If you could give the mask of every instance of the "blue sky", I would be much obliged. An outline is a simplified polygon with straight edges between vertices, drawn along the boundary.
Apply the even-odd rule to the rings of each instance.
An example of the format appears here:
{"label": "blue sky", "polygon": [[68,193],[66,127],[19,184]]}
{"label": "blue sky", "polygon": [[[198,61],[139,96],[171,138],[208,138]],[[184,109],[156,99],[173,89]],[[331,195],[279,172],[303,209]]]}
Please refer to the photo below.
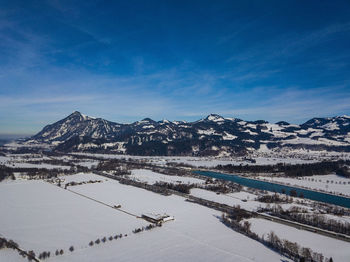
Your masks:
{"label": "blue sky", "polygon": [[32,1],[0,0],[0,133],[25,134],[35,133],[45,125],[58,120],[76,110],[88,115],[100,117],[117,122],[132,122],[149,116],[154,119],[184,120],[193,121],[212,113],[249,120],[264,119],[273,122],[284,120],[295,123],[301,123],[309,118],[350,114],[350,1],[340,1],[184,1]]}

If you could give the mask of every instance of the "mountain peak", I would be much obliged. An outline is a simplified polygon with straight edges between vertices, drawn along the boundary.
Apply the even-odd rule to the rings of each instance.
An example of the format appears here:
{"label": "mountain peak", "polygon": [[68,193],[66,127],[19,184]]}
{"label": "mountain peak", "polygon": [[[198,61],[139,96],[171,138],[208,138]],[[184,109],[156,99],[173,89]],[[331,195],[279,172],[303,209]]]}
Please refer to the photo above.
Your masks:
{"label": "mountain peak", "polygon": [[75,111],[66,118],[68,119],[73,119],[71,118],[78,119],[81,121],[89,120],[94,119],[96,118],[90,117],[88,116],[83,114],[78,111]]}
{"label": "mountain peak", "polygon": [[287,126],[291,124],[285,121],[280,121],[275,124],[282,126]]}
{"label": "mountain peak", "polygon": [[145,118],[140,121],[138,122],[143,123],[147,123],[145,122],[149,123],[152,123],[157,122],[150,118]]}
{"label": "mountain peak", "polygon": [[79,111],[75,111],[71,114],[71,116],[78,115],[76,116],[81,116],[82,115]]}
{"label": "mountain peak", "polygon": [[207,116],[204,120],[217,122],[222,121],[224,121],[224,118],[221,116],[217,114],[211,114]]}

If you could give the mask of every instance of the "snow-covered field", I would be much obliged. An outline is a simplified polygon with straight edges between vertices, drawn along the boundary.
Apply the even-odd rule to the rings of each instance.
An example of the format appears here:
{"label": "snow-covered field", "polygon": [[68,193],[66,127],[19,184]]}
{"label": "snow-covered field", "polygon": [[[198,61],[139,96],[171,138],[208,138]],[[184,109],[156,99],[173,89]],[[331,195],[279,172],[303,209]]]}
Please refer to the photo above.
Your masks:
{"label": "snow-covered field", "polygon": [[350,195],[350,179],[346,178],[336,175],[320,175],[316,176],[311,176],[296,178],[278,177],[268,176],[260,177],[260,179],[264,179],[268,181],[276,182],[286,184],[293,186],[303,187],[311,189],[315,189],[338,194],[341,193],[346,195]]}
{"label": "snow-covered field", "polygon": [[142,169],[135,169],[137,170],[132,170],[132,174],[128,177],[137,181],[144,182],[149,184],[153,184],[157,182],[163,182],[172,183],[179,184],[177,183],[190,184],[202,184],[206,181],[199,179],[190,177],[178,176],[173,176],[161,174],[154,172],[150,170]]}
{"label": "snow-covered field", "polygon": [[80,173],[73,175],[67,175],[58,177],[62,180],[63,180],[63,183],[76,182],[86,182],[92,180],[108,181],[107,179],[101,176],[98,176],[92,173]]}
{"label": "snow-covered field", "polygon": [[320,235],[318,234],[294,228],[267,220],[255,218],[247,219],[251,224],[251,230],[261,236],[265,234],[265,238],[272,230],[280,239],[286,239],[293,242],[297,242],[301,246],[310,248],[314,251],[320,253],[329,258],[332,257],[334,261],[341,262],[348,262],[350,257],[349,243],[344,241],[338,240]]}
{"label": "snow-covered field", "polygon": [[[120,240],[103,245],[78,251],[67,255],[67,261],[96,261],[96,257],[100,261],[140,261],[248,261],[280,261],[284,258],[259,243],[239,234],[222,224],[219,219],[221,213],[196,204],[187,202],[180,196],[164,196],[130,186],[120,184],[116,181],[104,178],[103,183],[87,184],[71,187],[70,189],[103,202],[113,204],[121,204],[121,209],[139,215],[146,213],[166,213],[175,217],[174,221],[167,222],[161,227],[149,232],[145,232]],[[101,180],[100,176],[89,174],[87,180]],[[71,180],[81,181],[84,174],[71,176]],[[52,261],[62,261],[60,257],[54,257]]]}
{"label": "snow-covered field", "polygon": [[37,253],[44,251],[51,251],[52,254],[56,249],[63,249],[69,253],[68,249],[72,244],[76,250],[88,247],[89,242],[98,238],[123,233],[131,234],[132,230],[138,227],[147,225],[147,222],[85,198],[46,182],[40,181],[23,181],[8,182],[0,184],[0,208],[1,212],[0,221],[0,226],[1,234],[8,239],[12,239],[19,244],[20,247],[26,250],[33,250]]}
{"label": "snow-covered field", "polygon": [[0,261],[3,262],[26,262],[27,260],[18,254],[17,250],[9,249],[5,248],[7,249],[0,249]]}
{"label": "snow-covered field", "polygon": [[76,162],[73,164],[77,165],[82,166],[89,168],[96,167],[99,163],[99,161],[82,161],[80,162]]}
{"label": "snow-covered field", "polygon": [[[257,195],[242,191],[241,192],[225,194],[217,194],[214,192],[197,188],[193,188],[195,189],[191,189],[191,195],[204,199],[224,204],[231,206],[240,205],[241,208],[251,211],[257,211],[261,207],[266,207],[267,204],[255,200]],[[279,205],[285,210],[294,206],[308,209],[312,209],[308,207],[303,205],[292,203],[285,203]],[[307,200],[304,201],[307,202]]]}
{"label": "snow-covered field", "polygon": [[23,168],[32,168],[53,169],[61,169],[65,170],[70,169],[70,165],[55,165],[43,163],[38,164],[28,163],[28,161],[50,160],[51,159],[47,157],[34,154],[33,155],[25,154],[19,154],[17,155],[0,156],[0,164],[3,165],[10,167]]}
{"label": "snow-covered field", "polygon": [[[73,175],[59,177],[64,179],[64,183],[97,180],[103,181],[99,183],[72,186],[65,190],[45,181],[8,180],[0,183],[0,234],[9,239],[13,239],[25,250],[33,249],[37,254],[43,251],[54,251],[62,248],[66,253],[62,256],[52,257],[47,261],[84,261],[88,262],[130,261],[256,261],[289,261],[261,244],[234,231],[220,223],[221,212],[188,202],[180,196],[165,196],[131,186],[121,184],[117,181],[90,173],[80,173]],[[261,219],[250,219],[253,231],[261,235],[274,230],[279,237],[297,242],[302,246],[309,247],[338,262],[349,261],[350,253],[345,247],[348,243]],[[334,175],[306,177],[299,179],[276,177],[259,177],[276,182],[350,195],[350,180]],[[162,165],[172,162],[189,164],[197,167],[202,166],[211,167],[221,164],[252,164],[244,159],[199,157],[144,157],[120,155],[92,154],[79,154],[107,158],[131,158]],[[232,206],[238,205],[247,210],[254,211],[267,204],[255,201],[256,195],[243,191],[237,193],[221,194],[206,190],[193,188],[190,195]],[[144,169],[134,169],[129,178],[152,184],[158,181],[173,183],[186,183],[203,184],[205,180],[189,177],[164,175]],[[174,221],[167,222],[162,227],[137,234],[130,233],[134,230],[150,223],[102,204],[121,205],[121,210],[139,216],[146,213],[168,214],[175,217]],[[8,166],[46,168],[71,168],[67,166],[25,163],[29,160],[37,160],[40,156],[31,159],[24,155],[0,157],[0,163]],[[314,159],[272,157],[256,156],[256,164],[295,163],[315,162]],[[120,233],[129,234],[125,238],[90,247],[87,244],[92,240]],[[0,250],[0,262],[25,261],[15,250]],[[90,167],[99,163],[95,160],[79,160],[79,164]],[[297,204],[293,203],[280,205],[285,209]],[[68,248],[73,245],[76,251],[69,253]],[[83,196],[100,201],[96,202]],[[74,160],[73,156],[66,160]]]}
{"label": "snow-covered field", "polygon": [[238,165],[242,164],[243,165],[265,165],[281,163],[290,163],[294,164],[309,163],[317,161],[313,159],[308,159],[289,157],[275,156],[271,157],[265,156],[255,156],[254,159],[257,163],[252,163],[252,162],[243,158],[237,157],[232,158],[230,157],[206,157],[174,156],[135,156],[129,155],[107,154],[78,153],[74,153],[77,155],[81,155],[92,156],[107,159],[132,159],[149,162],[158,165],[165,165],[168,163],[174,163],[185,164],[190,165],[194,167],[214,167],[218,165],[226,165],[231,164]]}
{"label": "snow-covered field", "polygon": [[135,156],[131,155],[109,154],[76,153],[72,154],[91,156],[108,159],[135,159],[150,162],[159,165],[165,165],[168,163],[181,163],[190,165],[196,167],[214,167],[220,164],[221,165],[233,164],[238,165],[240,164],[245,165],[264,165],[281,163],[292,164],[296,164],[311,163],[326,160],[350,159],[350,153],[342,152],[312,151],[301,149],[283,149],[278,152],[276,152],[266,149],[262,149],[257,151],[251,152],[248,158],[253,159],[257,162],[253,163],[243,157],[202,157],[180,156]]}
{"label": "snow-covered field", "polygon": [[4,164],[10,160],[10,158],[6,156],[0,156],[0,164]]}
{"label": "snow-covered field", "polygon": [[[215,192],[197,188],[193,188],[195,189],[191,189],[191,195],[201,198],[219,203],[230,205],[230,206],[239,205],[243,208],[250,211],[256,211],[259,206],[265,206],[265,204],[254,200],[256,197],[256,195],[245,192],[241,192],[225,194],[216,194]],[[241,201],[243,200],[248,200],[245,202]]]}
{"label": "snow-covered field", "polygon": [[24,168],[31,168],[48,169],[59,169],[66,170],[72,168],[69,166],[55,165],[43,163],[43,164],[24,163],[20,162],[9,162],[5,164],[5,165],[9,167]]}

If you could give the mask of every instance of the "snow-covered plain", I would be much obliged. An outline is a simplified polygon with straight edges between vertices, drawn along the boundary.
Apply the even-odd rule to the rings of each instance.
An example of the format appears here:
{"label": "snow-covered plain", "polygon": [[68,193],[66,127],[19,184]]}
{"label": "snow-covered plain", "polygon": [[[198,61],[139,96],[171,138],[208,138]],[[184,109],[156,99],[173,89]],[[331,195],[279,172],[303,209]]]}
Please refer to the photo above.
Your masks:
{"label": "snow-covered plain", "polygon": [[8,239],[12,239],[19,244],[20,247],[26,250],[34,250],[37,254],[43,251],[51,251],[52,254],[56,249],[64,249],[67,253],[69,248],[72,244],[76,250],[87,247],[89,242],[105,236],[107,237],[118,233],[129,234],[136,228],[147,225],[146,221],[134,217],[80,196],[51,184],[41,181],[27,181],[24,180],[0,184],[0,208],[1,212],[0,221],[0,226],[1,234]]}
{"label": "snow-covered plain", "polygon": [[[62,248],[66,251],[63,256],[51,257],[49,261],[124,261],[215,261],[289,261],[264,246],[224,226],[219,219],[221,213],[186,201],[178,196],[164,196],[134,187],[120,184],[116,181],[90,173],[81,173],[69,176],[62,176],[64,183],[94,180],[101,180],[103,183],[86,184],[68,188],[73,191],[87,196],[110,205],[122,205],[121,209],[140,216],[145,213],[166,213],[175,217],[175,221],[168,222],[162,227],[135,235],[130,233],[135,228],[149,223],[133,217],[42,181],[7,181],[0,184],[0,200],[0,207],[3,212],[0,216],[0,233],[17,241],[25,250],[34,249],[37,254],[42,251],[53,251]],[[202,166],[211,167],[221,164],[252,164],[242,159],[201,157],[146,157],[119,155],[92,154],[85,155],[107,158],[131,158],[160,165],[166,165],[170,162],[183,163],[198,167]],[[325,190],[346,194],[350,194],[350,185],[344,183],[350,180],[333,175],[307,177],[301,180],[289,178],[270,178],[276,182]],[[266,204],[254,200],[256,195],[245,192],[218,195],[214,192],[196,188],[191,190],[191,195],[230,205],[238,205],[248,210],[254,210]],[[204,181],[198,178],[165,175],[142,169],[132,170],[131,177],[136,180],[152,184],[158,181],[177,183],[203,183]],[[315,158],[284,158],[277,155],[273,157],[256,156],[256,164],[295,163],[315,162]],[[307,245],[313,241],[302,243],[292,235],[285,236],[277,234],[282,238],[297,242],[302,246],[310,247],[314,250],[341,262],[350,253],[341,245],[342,250],[335,256]],[[129,237],[97,246],[88,247],[88,241],[118,233],[128,233]],[[33,165],[40,168],[40,164],[22,163],[22,157],[0,156],[0,164]],[[264,220],[251,227],[259,233],[257,228],[263,227],[262,234],[271,232],[269,226],[277,233],[279,224],[263,224]],[[18,262],[14,251],[3,253],[0,249],[0,260]],[[96,165],[98,161],[89,160],[80,162],[85,166]],[[284,231],[295,230],[302,233],[310,233],[285,226]],[[322,247],[326,248],[326,243],[333,239],[324,237]],[[72,244],[76,250],[72,253],[67,250]],[[284,209],[296,204],[282,204]],[[310,238],[318,235],[311,233],[305,237]],[[327,179],[335,183],[326,183]],[[24,260],[18,255],[19,260]],[[333,242],[329,245],[333,248]]]}
{"label": "snow-covered plain", "polygon": [[67,175],[61,176],[59,177],[63,183],[76,182],[87,182],[91,180],[94,181],[98,180],[101,181],[108,181],[107,179],[101,176],[98,176],[92,173],[77,173],[79,174],[71,175]]}
{"label": "snow-covered plain", "polygon": [[[243,208],[250,211],[256,211],[259,206],[263,207],[267,204],[253,200],[256,198],[256,195],[245,192],[241,192],[225,194],[216,194],[215,192],[197,188],[193,188],[195,189],[191,189],[191,195],[204,199],[232,206],[239,205]],[[248,200],[245,202],[241,201],[243,200]]]}
{"label": "snow-covered plain", "polygon": [[331,238],[307,231],[294,228],[267,220],[255,218],[247,219],[251,224],[251,230],[261,236],[265,234],[265,238],[272,230],[280,239],[286,239],[293,242],[297,242],[300,246],[305,247],[311,248],[315,252],[321,253],[328,258],[332,257],[334,261],[341,262],[348,262],[350,257],[349,243],[347,242]]}
{"label": "snow-covered plain", "polygon": [[10,167],[23,168],[27,168],[58,169],[70,169],[70,165],[55,165],[43,163],[38,164],[28,163],[28,161],[50,160],[50,158],[36,154],[31,155],[29,154],[18,154],[14,155],[0,156],[0,164],[3,165]]}
{"label": "snow-covered plain", "polygon": [[83,161],[74,163],[76,165],[83,166],[89,168],[96,167],[99,163],[99,161]]}
{"label": "snow-covered plain", "polygon": [[[191,195],[204,199],[215,202],[228,205],[230,206],[234,206],[238,205],[242,208],[246,210],[253,211],[257,211],[260,207],[264,208],[267,204],[262,202],[256,201],[257,195],[242,191],[241,192],[224,194],[217,194],[214,192],[197,188],[193,188],[195,189],[191,189]],[[279,205],[285,210],[290,208],[293,206],[303,208],[312,209],[306,206],[294,203],[285,203]],[[306,202],[309,200],[303,200]]]}
{"label": "snow-covered plain", "polygon": [[237,157],[202,157],[180,156],[137,156],[129,155],[107,154],[78,153],[73,153],[77,155],[83,156],[83,155],[96,157],[106,159],[132,159],[149,162],[158,165],[167,165],[167,163],[171,163],[186,164],[195,167],[215,167],[218,165],[226,165],[230,164],[237,165],[267,165],[281,163],[287,163],[296,164],[309,163],[316,162],[316,160],[307,158],[305,159],[301,157],[283,157],[282,155],[264,156],[256,156],[252,157],[257,162],[252,164],[252,162],[243,158]]}
{"label": "snow-covered plain", "polygon": [[0,249],[0,261],[3,262],[26,262],[27,260],[28,259],[24,258],[18,254],[18,251],[16,250],[6,248],[4,249]]}
{"label": "snow-covered plain", "polygon": [[330,192],[332,193],[350,195],[350,179],[336,175],[332,174],[330,175],[320,175],[295,178],[279,177],[269,176],[259,177],[262,179],[269,181],[281,183],[286,184],[293,186],[302,187]]}
{"label": "snow-covered plain", "polygon": [[165,175],[154,172],[150,170],[142,169],[134,169],[136,170],[132,170],[132,174],[128,177],[137,181],[144,182],[149,184],[153,184],[157,182],[163,182],[172,183],[179,184],[177,183],[190,184],[202,184],[206,181],[199,179],[190,177],[180,176],[175,176]]}
{"label": "snow-covered plain", "polygon": [[[221,213],[196,204],[190,203],[178,196],[164,196],[130,186],[120,184],[116,181],[108,179],[101,183],[87,184],[71,187],[70,189],[103,202],[112,204],[119,203],[123,210],[139,215],[146,213],[166,213],[175,217],[174,221],[167,222],[161,227],[149,232],[145,232],[114,242],[82,250],[65,255],[68,261],[96,261],[96,257],[100,261],[142,261],[245,261],[280,261],[284,258],[257,242],[233,231],[221,223],[219,219]],[[100,176],[89,174],[87,179],[100,180]],[[79,180],[83,174],[73,176],[72,180]],[[62,261],[60,257],[55,257],[52,261]]]}
{"label": "snow-covered plain", "polygon": [[69,166],[55,165],[43,163],[41,164],[26,163],[16,162],[7,162],[5,165],[9,167],[24,168],[31,168],[48,169],[59,169],[66,170],[72,168]]}

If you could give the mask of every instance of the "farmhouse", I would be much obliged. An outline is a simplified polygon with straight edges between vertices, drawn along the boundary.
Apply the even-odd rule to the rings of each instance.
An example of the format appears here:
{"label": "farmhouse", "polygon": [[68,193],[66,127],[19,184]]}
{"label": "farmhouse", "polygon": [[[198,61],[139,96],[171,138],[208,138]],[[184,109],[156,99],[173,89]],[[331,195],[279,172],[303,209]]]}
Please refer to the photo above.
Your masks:
{"label": "farmhouse", "polygon": [[172,220],[174,220],[174,217],[170,216],[166,214],[159,214],[145,213],[147,214],[143,214],[142,217],[143,218],[148,221],[154,223],[161,223],[166,222]]}

